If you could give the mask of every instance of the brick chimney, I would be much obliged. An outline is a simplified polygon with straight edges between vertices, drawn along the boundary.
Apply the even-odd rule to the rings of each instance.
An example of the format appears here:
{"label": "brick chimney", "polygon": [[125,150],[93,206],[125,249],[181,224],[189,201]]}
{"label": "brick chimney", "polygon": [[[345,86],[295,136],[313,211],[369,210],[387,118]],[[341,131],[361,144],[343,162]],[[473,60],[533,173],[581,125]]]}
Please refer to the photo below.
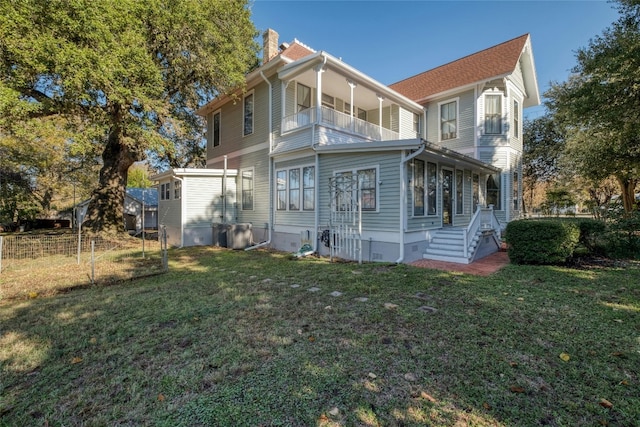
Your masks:
{"label": "brick chimney", "polygon": [[263,65],[278,55],[278,33],[272,29],[267,29],[263,35]]}

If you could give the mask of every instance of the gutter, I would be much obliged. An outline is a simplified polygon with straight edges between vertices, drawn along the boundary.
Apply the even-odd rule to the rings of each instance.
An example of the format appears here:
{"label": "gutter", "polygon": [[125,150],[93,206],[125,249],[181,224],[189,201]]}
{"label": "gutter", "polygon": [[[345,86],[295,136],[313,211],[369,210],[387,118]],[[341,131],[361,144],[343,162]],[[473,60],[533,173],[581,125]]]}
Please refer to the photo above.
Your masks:
{"label": "gutter", "polygon": [[[245,248],[245,251],[247,251],[266,246],[270,244],[272,239],[272,232],[274,220],[274,213],[272,173],[274,165],[274,161],[272,156],[269,156],[268,184],[269,186],[269,212],[268,235],[267,241]],[[268,86],[268,121],[269,143],[269,153],[273,152],[273,122],[272,118],[273,114],[272,101],[272,85],[264,74],[264,70],[260,70],[259,74]]]}
{"label": "gutter", "polygon": [[400,195],[400,210],[399,233],[399,258],[394,262],[398,264],[402,263],[404,259],[404,240],[405,224],[407,216],[406,183],[406,164],[408,162],[424,152],[426,147],[424,140],[421,144],[419,149],[407,156],[403,152],[400,164],[400,182],[401,186]]}

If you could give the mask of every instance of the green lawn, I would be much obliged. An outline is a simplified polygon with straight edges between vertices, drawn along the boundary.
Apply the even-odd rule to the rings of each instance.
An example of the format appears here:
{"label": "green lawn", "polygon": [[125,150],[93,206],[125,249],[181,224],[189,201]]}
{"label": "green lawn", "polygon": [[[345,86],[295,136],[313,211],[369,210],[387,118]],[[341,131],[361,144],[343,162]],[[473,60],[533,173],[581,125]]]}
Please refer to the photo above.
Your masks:
{"label": "green lawn", "polygon": [[286,255],[264,251],[240,252],[209,248],[191,248],[170,252],[170,273],[112,286],[85,288],[48,297],[0,301],[0,426],[117,426],[410,426],[414,425],[489,426],[637,426],[640,422],[640,266],[578,270],[555,267],[510,266],[486,278],[398,265],[329,263],[319,259],[292,260]]}

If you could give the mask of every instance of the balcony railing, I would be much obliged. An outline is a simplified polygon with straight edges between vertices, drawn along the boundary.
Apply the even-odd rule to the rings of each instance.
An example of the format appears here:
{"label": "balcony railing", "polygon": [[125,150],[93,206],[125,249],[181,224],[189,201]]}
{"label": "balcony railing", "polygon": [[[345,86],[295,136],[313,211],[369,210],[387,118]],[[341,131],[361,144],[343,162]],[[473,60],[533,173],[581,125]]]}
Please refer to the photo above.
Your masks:
{"label": "balcony railing", "polygon": [[[335,110],[327,107],[321,107],[320,124],[331,127],[350,133],[355,134],[374,141],[393,140],[399,139],[399,133],[380,126]],[[284,134],[309,125],[318,123],[317,107],[312,107],[291,115],[287,116],[282,119],[282,133]]]}

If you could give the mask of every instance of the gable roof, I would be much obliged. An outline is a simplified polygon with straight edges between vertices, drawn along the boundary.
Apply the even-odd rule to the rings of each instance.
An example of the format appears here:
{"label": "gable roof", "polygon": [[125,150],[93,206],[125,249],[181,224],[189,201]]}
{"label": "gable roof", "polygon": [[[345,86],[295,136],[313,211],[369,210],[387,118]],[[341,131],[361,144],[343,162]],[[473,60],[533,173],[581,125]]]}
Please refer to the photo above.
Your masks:
{"label": "gable roof", "polygon": [[[452,89],[467,86],[511,74],[515,70],[519,60],[530,44],[530,37],[528,33],[521,36],[451,62],[408,78],[390,85],[391,88],[418,102],[422,102],[429,98]],[[531,70],[524,70],[526,79],[534,80],[527,84],[528,93],[530,100],[529,105],[538,105],[539,97],[533,64],[533,58],[529,47],[526,64]]]}
{"label": "gable roof", "polygon": [[316,52],[309,47],[303,44],[296,39],[292,43],[280,52],[280,55],[295,61],[312,54]]}

